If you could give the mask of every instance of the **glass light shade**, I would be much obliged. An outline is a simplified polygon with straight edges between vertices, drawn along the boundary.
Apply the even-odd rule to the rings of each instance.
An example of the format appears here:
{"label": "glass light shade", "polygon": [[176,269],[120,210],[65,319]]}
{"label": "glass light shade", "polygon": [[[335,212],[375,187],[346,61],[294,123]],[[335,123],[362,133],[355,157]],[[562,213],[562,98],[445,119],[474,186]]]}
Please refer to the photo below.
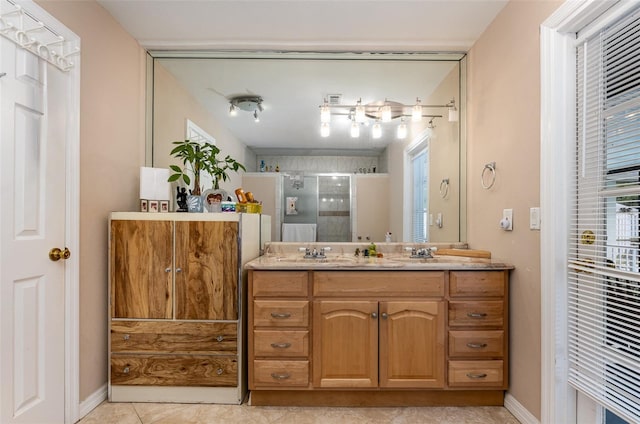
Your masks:
{"label": "glass light shade", "polygon": [[321,111],[320,115],[321,119],[321,123],[329,123],[331,118],[331,115],[329,106],[325,104],[321,107]]}
{"label": "glass light shade", "polygon": [[324,121],[321,125],[320,131],[321,137],[328,137],[330,134],[330,127],[329,123],[325,122]]}
{"label": "glass light shade", "polygon": [[417,102],[412,108],[412,121],[415,122],[420,122],[422,119],[422,106],[418,100]]}
{"label": "glass light shade", "polygon": [[355,138],[359,137],[360,133],[360,127],[358,123],[356,122],[352,122],[350,132],[351,137]]}
{"label": "glass light shade", "polygon": [[372,137],[375,139],[381,138],[382,134],[382,130],[381,126],[379,122],[377,122],[373,125],[372,130]]}
{"label": "glass light shade", "polygon": [[454,106],[449,109],[449,116],[448,118],[449,122],[456,122],[459,120],[459,116],[457,108]]}
{"label": "glass light shade", "polygon": [[407,127],[405,123],[403,122],[401,122],[397,128],[397,138],[400,139],[405,139],[407,136]]}
{"label": "glass light shade", "polygon": [[356,122],[360,123],[365,121],[365,110],[364,105],[363,107],[359,101],[355,109],[355,122]]}
{"label": "glass light shade", "polygon": [[383,105],[381,109],[381,118],[382,122],[390,122],[392,118],[391,107],[388,105]]}

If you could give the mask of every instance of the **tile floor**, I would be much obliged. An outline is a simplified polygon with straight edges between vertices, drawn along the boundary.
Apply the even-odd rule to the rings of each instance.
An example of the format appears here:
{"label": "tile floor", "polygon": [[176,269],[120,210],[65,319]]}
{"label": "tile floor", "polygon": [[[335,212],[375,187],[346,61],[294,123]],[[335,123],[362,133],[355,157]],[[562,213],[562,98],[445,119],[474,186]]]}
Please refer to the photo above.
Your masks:
{"label": "tile floor", "polygon": [[135,403],[112,403],[104,402],[81,420],[78,424],[218,424],[255,424],[372,424],[376,423],[413,424],[516,424],[520,423],[504,407],[407,407],[397,408],[379,407],[373,408],[365,407],[355,408],[333,407],[272,407],[240,405],[187,404]]}

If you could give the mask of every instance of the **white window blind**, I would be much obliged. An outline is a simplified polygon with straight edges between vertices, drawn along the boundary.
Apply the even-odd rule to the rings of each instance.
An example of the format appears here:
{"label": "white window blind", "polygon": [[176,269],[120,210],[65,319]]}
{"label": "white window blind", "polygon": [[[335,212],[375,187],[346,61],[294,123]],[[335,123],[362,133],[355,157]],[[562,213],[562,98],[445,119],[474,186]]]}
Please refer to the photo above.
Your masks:
{"label": "white window blind", "polygon": [[424,242],[428,241],[428,224],[427,220],[428,210],[428,149],[425,148],[413,155],[411,160],[412,176],[412,191],[413,195],[412,210],[412,242]]}
{"label": "white window blind", "polygon": [[573,207],[571,211],[568,275],[568,307],[569,381],[573,386],[616,414],[632,422],[640,422],[640,271],[639,267],[640,225],[640,16],[637,10],[586,39],[577,49],[577,143]]}

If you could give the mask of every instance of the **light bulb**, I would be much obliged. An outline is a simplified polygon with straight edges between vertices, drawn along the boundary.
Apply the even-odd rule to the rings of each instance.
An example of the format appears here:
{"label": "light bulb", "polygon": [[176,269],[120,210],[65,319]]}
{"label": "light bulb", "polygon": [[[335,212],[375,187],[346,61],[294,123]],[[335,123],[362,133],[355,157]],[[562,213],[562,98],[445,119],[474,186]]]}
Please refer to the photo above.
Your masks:
{"label": "light bulb", "polygon": [[381,118],[382,122],[390,122],[392,119],[392,113],[391,108],[390,106],[385,104],[381,109]]}
{"label": "light bulb", "polygon": [[375,139],[381,138],[382,134],[382,131],[381,126],[379,122],[377,122],[373,125],[372,130],[372,137]]}
{"label": "light bulb", "polygon": [[453,107],[449,109],[449,116],[448,118],[449,122],[456,122],[459,120],[459,116],[457,108],[454,105]]}
{"label": "light bulb", "polygon": [[360,133],[360,127],[358,123],[354,121],[353,123],[352,121],[350,132],[351,137],[355,138],[359,137]]}
{"label": "light bulb", "polygon": [[357,103],[355,110],[355,122],[356,122],[360,123],[365,121],[365,108],[361,103],[361,98]]}
{"label": "light bulb", "polygon": [[229,111],[229,115],[232,116],[236,116],[237,114],[237,109],[235,105],[233,104],[231,104]]}
{"label": "light bulb", "polygon": [[415,122],[420,122],[422,119],[422,107],[421,102],[418,98],[415,105],[412,108],[412,121]]}
{"label": "light bulb", "polygon": [[407,127],[403,119],[399,125],[398,124],[397,131],[397,138],[400,139],[405,139],[407,136]]}
{"label": "light bulb", "polygon": [[321,125],[320,131],[321,137],[325,138],[329,136],[330,134],[330,127],[329,123],[325,122],[324,121]]}
{"label": "light bulb", "polygon": [[259,114],[258,116],[258,112],[259,111],[255,110],[253,116],[254,114],[254,122],[258,123],[259,121],[260,123]]}
{"label": "light bulb", "polygon": [[327,103],[325,102],[323,106],[321,106],[321,111],[320,115],[321,119],[321,123],[329,123],[331,118],[331,114],[330,109]]}

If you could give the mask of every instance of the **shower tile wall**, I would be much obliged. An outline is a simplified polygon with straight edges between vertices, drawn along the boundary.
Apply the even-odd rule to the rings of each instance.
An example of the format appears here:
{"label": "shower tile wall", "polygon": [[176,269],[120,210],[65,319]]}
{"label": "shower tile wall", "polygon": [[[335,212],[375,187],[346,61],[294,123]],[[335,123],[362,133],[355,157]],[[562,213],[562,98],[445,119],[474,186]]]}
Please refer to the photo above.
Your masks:
{"label": "shower tile wall", "polygon": [[317,241],[336,242],[350,241],[351,237],[350,190],[350,177],[346,176],[320,176],[318,179],[318,204]]}

